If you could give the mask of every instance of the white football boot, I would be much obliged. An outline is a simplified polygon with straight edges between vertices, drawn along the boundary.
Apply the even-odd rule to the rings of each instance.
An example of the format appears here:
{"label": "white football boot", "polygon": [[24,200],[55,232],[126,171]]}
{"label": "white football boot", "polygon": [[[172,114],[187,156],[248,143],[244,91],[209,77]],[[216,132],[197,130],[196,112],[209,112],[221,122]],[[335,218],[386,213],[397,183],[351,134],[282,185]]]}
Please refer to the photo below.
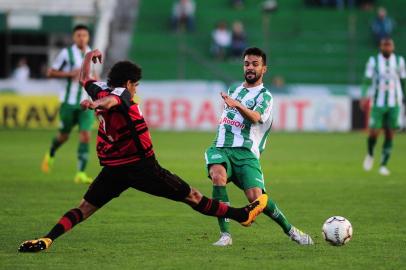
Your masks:
{"label": "white football boot", "polygon": [[374,158],[368,154],[367,154],[365,158],[363,163],[363,167],[365,171],[370,171],[372,169],[374,162]]}
{"label": "white football boot", "polygon": [[227,246],[232,245],[232,239],[231,234],[225,232],[221,232],[219,240],[216,242],[212,244],[215,246]]}
{"label": "white football boot", "polygon": [[311,237],[307,234],[303,232],[296,228],[293,225],[289,233],[290,238],[294,241],[300,245],[313,245],[314,243]]}
{"label": "white football boot", "polygon": [[390,174],[390,172],[386,166],[381,166],[379,170],[379,174],[383,176],[389,176]]}

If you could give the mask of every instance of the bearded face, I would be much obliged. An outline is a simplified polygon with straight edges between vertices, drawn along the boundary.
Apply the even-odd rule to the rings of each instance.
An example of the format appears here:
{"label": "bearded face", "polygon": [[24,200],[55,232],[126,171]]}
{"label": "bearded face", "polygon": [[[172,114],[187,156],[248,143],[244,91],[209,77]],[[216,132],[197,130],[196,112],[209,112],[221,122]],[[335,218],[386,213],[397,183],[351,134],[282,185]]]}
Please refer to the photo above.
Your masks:
{"label": "bearded face", "polygon": [[244,75],[245,81],[249,84],[254,84],[258,82],[260,80],[262,80],[263,75],[266,71],[266,67],[263,63],[262,58],[261,56],[251,55],[246,55],[244,59]]}

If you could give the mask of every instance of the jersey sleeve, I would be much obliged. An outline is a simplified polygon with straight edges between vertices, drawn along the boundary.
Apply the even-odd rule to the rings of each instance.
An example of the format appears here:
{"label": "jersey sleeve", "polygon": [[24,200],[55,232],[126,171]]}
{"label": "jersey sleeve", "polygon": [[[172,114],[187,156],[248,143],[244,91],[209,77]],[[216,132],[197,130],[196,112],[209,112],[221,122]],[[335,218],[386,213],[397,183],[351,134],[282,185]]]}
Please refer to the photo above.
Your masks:
{"label": "jersey sleeve", "polygon": [[271,94],[267,92],[262,92],[258,97],[256,102],[256,106],[252,109],[255,111],[259,113],[260,113],[261,118],[260,123],[264,123],[265,122],[271,117],[272,111],[273,100]]}
{"label": "jersey sleeve", "polygon": [[119,98],[119,105],[125,108],[129,108],[131,106],[131,102],[132,100],[130,92],[125,88],[115,88],[110,94],[114,96]]}
{"label": "jersey sleeve", "polygon": [[374,74],[375,66],[376,65],[374,57],[370,57],[366,65],[365,73],[365,77],[372,79]]}
{"label": "jersey sleeve", "polygon": [[95,81],[93,80],[89,80],[84,84],[84,88],[87,93],[92,99],[92,100],[96,100],[101,98],[109,94],[109,88],[106,83],[102,82]]}
{"label": "jersey sleeve", "polygon": [[405,61],[403,57],[400,57],[399,60],[399,77],[402,79],[406,79],[406,72]]}
{"label": "jersey sleeve", "polygon": [[63,49],[57,56],[53,62],[51,68],[55,70],[61,71],[63,70],[65,66],[69,64],[68,60],[68,56],[67,49]]}

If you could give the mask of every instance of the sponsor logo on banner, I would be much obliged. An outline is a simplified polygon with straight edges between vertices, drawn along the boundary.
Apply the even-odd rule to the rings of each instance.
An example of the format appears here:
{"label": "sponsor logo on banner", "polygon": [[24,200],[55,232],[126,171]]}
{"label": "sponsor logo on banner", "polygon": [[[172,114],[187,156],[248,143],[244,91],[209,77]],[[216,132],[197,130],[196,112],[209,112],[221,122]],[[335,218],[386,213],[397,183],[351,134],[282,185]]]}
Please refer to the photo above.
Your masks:
{"label": "sponsor logo on banner", "polygon": [[30,96],[8,95],[1,95],[0,100],[0,128],[58,128],[59,124],[59,102],[57,97],[41,96]]}
{"label": "sponsor logo on banner", "polygon": [[[237,127],[244,128],[242,123],[235,122],[231,119],[220,118],[222,112],[224,108],[224,104],[218,92],[214,91],[190,91],[180,92],[175,90],[169,91],[162,87],[154,87],[151,86],[140,89],[141,105],[147,123],[153,128],[168,130],[206,130],[215,131],[219,122]],[[311,95],[301,97],[282,95],[274,95],[272,112],[273,118],[272,130],[299,131],[347,131],[351,129],[351,98],[344,96],[335,96],[329,95],[316,97]]]}

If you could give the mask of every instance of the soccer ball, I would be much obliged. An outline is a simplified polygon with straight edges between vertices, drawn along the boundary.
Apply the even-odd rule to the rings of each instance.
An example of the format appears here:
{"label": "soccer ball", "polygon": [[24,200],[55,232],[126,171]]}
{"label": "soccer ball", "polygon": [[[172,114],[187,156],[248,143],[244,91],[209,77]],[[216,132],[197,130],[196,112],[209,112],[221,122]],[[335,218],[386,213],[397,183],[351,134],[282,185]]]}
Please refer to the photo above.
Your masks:
{"label": "soccer ball", "polygon": [[351,240],[353,232],[352,226],[350,222],[346,218],[339,216],[333,216],[328,218],[323,225],[322,230],[322,234],[325,240],[332,245],[336,246],[340,246],[345,244]]}

